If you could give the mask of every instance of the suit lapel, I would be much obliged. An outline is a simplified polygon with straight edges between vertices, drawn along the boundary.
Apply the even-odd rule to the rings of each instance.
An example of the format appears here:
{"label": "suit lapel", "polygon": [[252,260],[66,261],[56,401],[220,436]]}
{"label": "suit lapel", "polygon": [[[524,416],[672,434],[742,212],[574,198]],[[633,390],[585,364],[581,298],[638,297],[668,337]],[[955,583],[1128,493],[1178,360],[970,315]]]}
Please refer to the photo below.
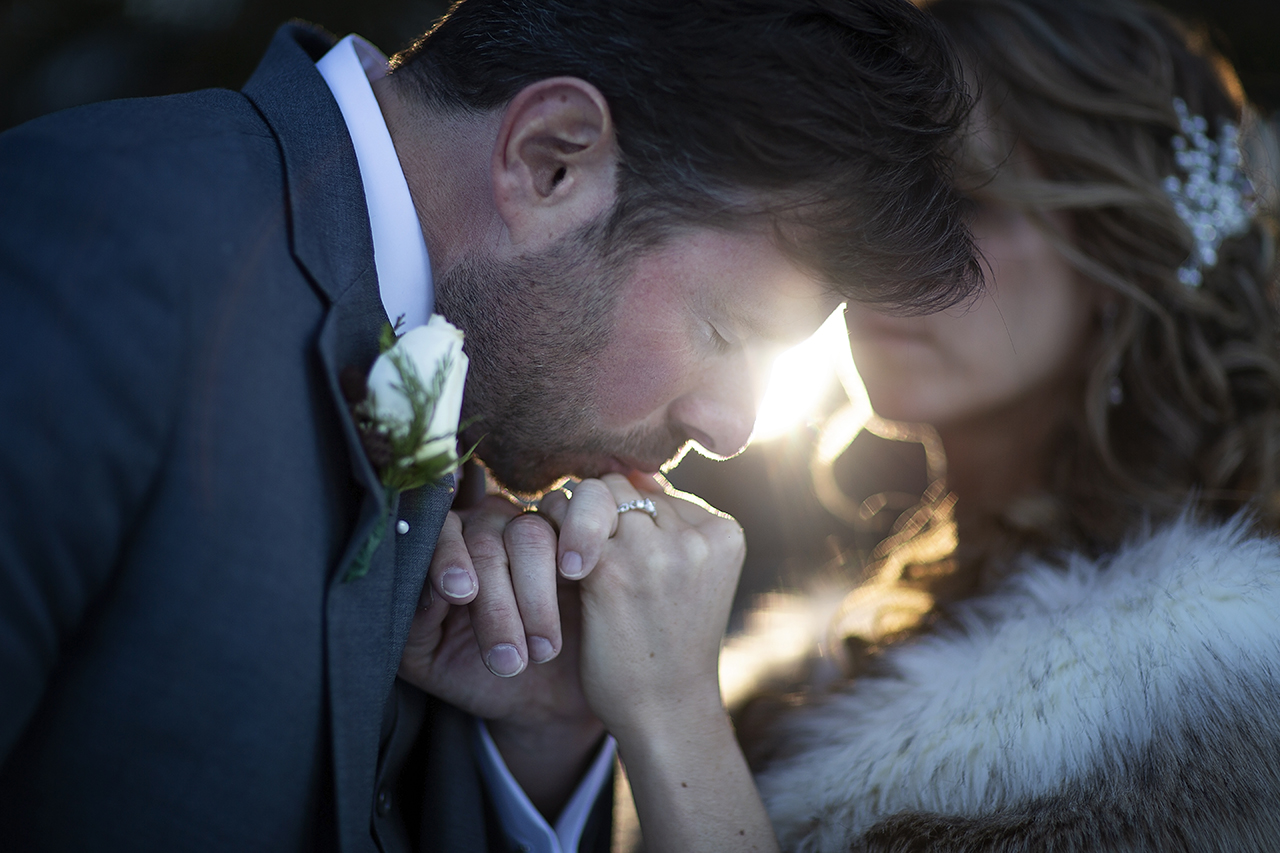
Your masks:
{"label": "suit lapel", "polygon": [[[345,365],[368,365],[376,353],[376,321],[382,321],[380,302],[375,313],[362,304],[368,291],[377,300],[376,283],[372,288],[353,287],[332,307],[318,342],[320,354],[347,441],[353,473],[365,490],[359,517],[346,551],[331,575],[326,602],[326,655],[338,823],[344,851],[366,848],[373,805],[375,772],[384,700],[390,694],[390,679],[385,675],[393,663],[391,611],[395,582],[393,551],[395,534],[389,532],[371,558],[367,574],[351,582],[342,581],[363,544],[388,515],[395,515],[398,501],[390,497],[381,486],[359,443],[358,433],[338,389],[336,376]],[[365,341],[374,342],[369,353]]]}
{"label": "suit lapel", "polygon": [[[326,614],[327,655],[335,779],[338,790],[339,826],[345,845],[368,840],[374,803],[380,737],[386,702],[392,697],[395,676],[443,521],[451,505],[453,484],[428,486],[390,497],[377,480],[360,445],[355,426],[344,404],[339,404],[355,472],[364,470],[365,496],[356,528],[329,586]],[[342,400],[335,378],[343,365],[371,363],[374,354],[365,351],[365,341],[376,341],[377,324],[367,323],[368,306],[360,306],[366,292],[372,292],[379,323],[385,322],[375,288],[351,288],[331,310],[318,343],[336,402]],[[359,579],[344,582],[348,569],[364,542],[387,517],[392,525],[371,560],[368,573]],[[395,524],[402,519],[409,528],[402,534]],[[375,335],[366,337],[370,325],[374,325]]]}
{"label": "suit lapel", "polygon": [[[386,319],[378,291],[368,217],[356,158],[341,114],[313,63],[334,43],[329,35],[297,25],[282,27],[244,92],[276,132],[284,159],[293,253],[330,307],[317,340],[317,352],[333,407],[347,444],[352,474],[364,493],[355,528],[341,561],[332,570],[326,603],[326,650],[337,824],[342,851],[369,849],[376,765],[384,710],[435,542],[451,499],[451,487],[428,487],[395,499],[388,496],[363,450],[356,427],[341,393],[338,377],[346,366],[367,370],[378,354],[378,335]],[[367,575],[351,582],[341,581],[362,544],[388,513],[393,526],[373,555]],[[396,534],[394,524],[401,517],[409,523],[409,534]]]}
{"label": "suit lapel", "polygon": [[450,508],[454,494],[454,487],[451,483],[429,486],[401,494],[397,516],[408,524],[408,532],[395,535],[395,556],[396,568],[392,607],[393,632],[392,647],[398,650],[403,649],[444,519]]}

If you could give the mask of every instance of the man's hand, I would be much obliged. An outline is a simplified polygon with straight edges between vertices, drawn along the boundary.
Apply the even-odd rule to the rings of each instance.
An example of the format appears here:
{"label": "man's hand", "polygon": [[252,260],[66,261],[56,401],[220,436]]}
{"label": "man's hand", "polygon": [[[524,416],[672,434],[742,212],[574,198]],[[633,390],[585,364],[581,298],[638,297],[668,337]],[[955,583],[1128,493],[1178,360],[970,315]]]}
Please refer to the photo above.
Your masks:
{"label": "man's hand", "polygon": [[405,680],[484,719],[500,719],[518,710],[528,712],[529,704],[548,691],[561,700],[576,692],[576,675],[566,661],[520,679],[530,658],[541,664],[557,659],[564,647],[559,598],[564,597],[576,616],[576,590],[558,590],[554,572],[555,532],[548,522],[496,496],[488,496],[475,508],[449,513],[443,526],[401,662],[400,674]]}
{"label": "man's hand", "polygon": [[[576,584],[556,583],[556,533],[548,522],[493,495],[472,509],[449,513],[442,531],[400,665],[400,676],[421,689],[489,722],[490,731],[510,770],[537,808],[552,819],[574,788],[604,731],[583,698],[578,672],[580,608]],[[539,663],[540,638],[549,645],[547,662]],[[531,651],[535,666],[525,668]]]}
{"label": "man's hand", "polygon": [[562,642],[555,573],[556,534],[551,525],[533,513],[522,513],[518,507],[501,497],[490,494],[474,508],[450,513],[440,534],[427,581],[449,604],[466,604],[483,662],[494,675],[511,678],[524,670],[528,663],[546,663],[561,652]]}
{"label": "man's hand", "polygon": [[[574,485],[572,501],[563,491],[552,492],[541,502],[541,513],[527,512],[497,495],[487,495],[474,507],[449,514],[440,535],[429,573],[428,588],[447,604],[469,605],[468,613],[482,660],[492,674],[508,678],[523,672],[529,663],[543,664],[559,656],[563,642],[557,591],[557,574],[566,580],[579,581],[593,570],[618,524],[617,503],[609,487],[600,480],[587,480]],[[637,488],[659,494],[662,489],[650,478],[638,474],[631,479]],[[414,651],[419,660],[410,668],[421,669],[421,649]],[[416,623],[410,644],[421,631]],[[423,607],[428,604],[428,590],[424,590]]]}

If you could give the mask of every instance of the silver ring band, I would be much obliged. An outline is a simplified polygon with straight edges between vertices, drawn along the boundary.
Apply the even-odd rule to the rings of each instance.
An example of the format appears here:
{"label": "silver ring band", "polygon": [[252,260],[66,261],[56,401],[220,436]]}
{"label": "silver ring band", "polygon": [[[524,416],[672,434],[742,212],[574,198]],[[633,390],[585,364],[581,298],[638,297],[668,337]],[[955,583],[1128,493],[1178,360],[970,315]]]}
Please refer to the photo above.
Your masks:
{"label": "silver ring band", "polygon": [[640,510],[646,513],[656,524],[657,520],[657,511],[656,506],[652,499],[648,498],[643,498],[622,503],[617,506],[617,511],[619,515],[632,510]]}

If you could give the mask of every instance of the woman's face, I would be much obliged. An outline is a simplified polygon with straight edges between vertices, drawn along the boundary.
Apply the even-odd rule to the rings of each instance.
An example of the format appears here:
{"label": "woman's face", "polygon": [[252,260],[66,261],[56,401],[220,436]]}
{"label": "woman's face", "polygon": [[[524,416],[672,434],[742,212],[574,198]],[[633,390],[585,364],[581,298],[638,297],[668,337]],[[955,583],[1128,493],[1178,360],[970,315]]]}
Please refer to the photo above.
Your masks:
{"label": "woman's face", "polygon": [[[888,419],[930,424],[941,428],[1000,413],[1019,403],[1038,400],[1037,392],[1053,390],[1079,366],[1091,323],[1093,292],[1053,246],[1046,234],[1022,213],[1004,206],[979,205],[971,226],[984,260],[986,287],[978,303],[922,317],[893,317],[864,307],[850,306],[848,320],[853,356],[876,413]],[[1065,229],[1066,218],[1053,223]]]}

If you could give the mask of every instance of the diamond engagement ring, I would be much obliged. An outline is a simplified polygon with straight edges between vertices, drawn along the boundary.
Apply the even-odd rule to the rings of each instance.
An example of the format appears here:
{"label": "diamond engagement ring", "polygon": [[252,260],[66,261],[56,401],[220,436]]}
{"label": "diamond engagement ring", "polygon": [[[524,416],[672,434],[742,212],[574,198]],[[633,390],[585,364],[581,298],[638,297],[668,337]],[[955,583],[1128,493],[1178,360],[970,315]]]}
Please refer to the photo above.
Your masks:
{"label": "diamond engagement ring", "polygon": [[652,499],[646,498],[620,503],[616,509],[619,515],[632,510],[640,510],[648,514],[655,523],[657,522],[657,509]]}

